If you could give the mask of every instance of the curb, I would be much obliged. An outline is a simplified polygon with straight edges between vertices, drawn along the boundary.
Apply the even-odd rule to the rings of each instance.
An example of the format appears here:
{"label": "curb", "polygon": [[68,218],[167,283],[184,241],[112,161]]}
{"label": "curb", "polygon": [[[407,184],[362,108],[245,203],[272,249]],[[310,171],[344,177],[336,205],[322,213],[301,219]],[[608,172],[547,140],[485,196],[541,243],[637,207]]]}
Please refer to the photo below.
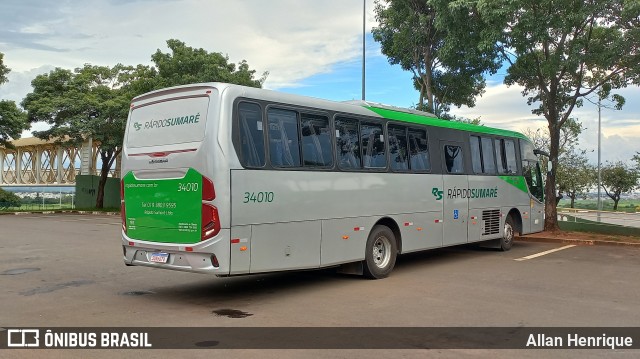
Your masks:
{"label": "curb", "polygon": [[564,239],[548,237],[516,237],[515,240],[525,242],[533,242],[556,243],[563,243],[579,245],[595,245],[618,246],[636,246],[640,247],[640,242],[632,242],[612,241],[594,240],[572,239]]}

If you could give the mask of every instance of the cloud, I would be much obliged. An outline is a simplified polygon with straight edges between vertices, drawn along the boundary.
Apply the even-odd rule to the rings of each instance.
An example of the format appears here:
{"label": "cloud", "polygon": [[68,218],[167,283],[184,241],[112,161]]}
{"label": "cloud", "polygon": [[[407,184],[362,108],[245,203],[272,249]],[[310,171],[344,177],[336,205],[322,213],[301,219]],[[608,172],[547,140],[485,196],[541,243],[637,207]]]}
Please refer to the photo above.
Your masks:
{"label": "cloud", "polygon": [[[87,63],[112,66],[118,63],[129,65],[151,64],[151,55],[158,49],[167,53],[165,40],[173,38],[178,39],[190,46],[228,55],[231,62],[245,60],[259,75],[264,71],[270,71],[264,87],[329,99],[346,100],[360,98],[360,69],[362,18],[362,2],[338,0],[244,0],[240,1],[216,0],[3,0],[0,16],[0,51],[5,54],[4,61],[13,70],[9,75],[10,82],[0,87],[0,97],[20,102],[31,89],[30,82],[38,74],[47,72],[56,67],[72,69]],[[453,108],[453,114],[473,118],[479,117],[485,125],[520,131],[545,127],[546,119],[533,115],[518,86],[505,87],[498,74],[488,79],[488,87],[474,108]],[[410,74],[390,65],[368,33],[367,40],[367,99],[406,108],[418,102],[418,93],[413,88]],[[614,148],[607,151],[613,157],[637,151],[640,135],[640,100],[640,88],[635,87],[618,91],[628,99],[623,111],[602,110],[603,149],[611,144]],[[597,109],[586,102],[583,107],[575,110],[574,115],[587,127],[579,141],[585,148],[597,142]],[[375,25],[372,0],[367,0],[367,32]]]}
{"label": "cloud", "polygon": [[[60,2],[10,0],[10,10],[18,20],[6,22],[4,35],[8,34],[5,47],[15,52],[6,56],[7,63],[16,71],[25,71],[44,64],[33,61],[21,61],[25,58],[46,58],[48,64],[72,69],[87,62],[102,65],[150,63],[150,56],[159,48],[166,52],[165,40],[176,37],[191,46],[227,54],[233,63],[244,59],[259,73],[269,71],[266,87],[279,88],[318,73],[330,72],[333,64],[359,57],[359,46],[362,27],[362,3],[341,0],[305,1],[294,0],[264,1],[253,0],[239,1],[215,1],[193,0],[157,1],[136,0],[86,1],[69,0]],[[368,0],[368,30],[373,26],[373,0]],[[5,13],[0,20],[9,20],[10,16]]]}
{"label": "cloud", "polygon": [[38,75],[52,71],[54,67],[49,65],[45,65],[32,70],[20,72],[13,71],[8,74],[8,82],[0,86],[0,99],[14,101],[19,104],[27,93],[32,92],[31,81]]}

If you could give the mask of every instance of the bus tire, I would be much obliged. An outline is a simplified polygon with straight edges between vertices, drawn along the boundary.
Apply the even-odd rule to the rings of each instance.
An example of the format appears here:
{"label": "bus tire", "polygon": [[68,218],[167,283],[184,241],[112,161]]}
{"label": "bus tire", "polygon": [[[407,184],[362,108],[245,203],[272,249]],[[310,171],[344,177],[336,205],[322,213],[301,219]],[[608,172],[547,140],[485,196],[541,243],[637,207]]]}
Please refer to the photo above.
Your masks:
{"label": "bus tire", "polygon": [[374,279],[379,279],[386,278],[391,272],[395,265],[397,254],[397,246],[396,239],[393,233],[388,227],[381,225],[375,225],[371,231],[367,240],[364,265],[364,275],[369,278]]}
{"label": "bus tire", "polygon": [[508,215],[505,221],[503,235],[500,241],[500,251],[506,251],[510,250],[513,244],[514,239],[515,235],[515,229],[512,216]]}

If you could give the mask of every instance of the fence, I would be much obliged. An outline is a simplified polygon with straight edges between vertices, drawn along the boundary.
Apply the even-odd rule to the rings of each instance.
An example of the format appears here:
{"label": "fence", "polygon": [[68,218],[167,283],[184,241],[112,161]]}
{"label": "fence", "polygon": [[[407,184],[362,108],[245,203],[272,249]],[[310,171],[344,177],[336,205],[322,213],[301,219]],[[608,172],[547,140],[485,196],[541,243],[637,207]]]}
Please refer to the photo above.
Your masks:
{"label": "fence", "polygon": [[558,208],[558,218],[561,229],[568,230],[600,233],[607,234],[629,235],[640,236],[640,213],[618,212],[578,209],[564,208]]}
{"label": "fence", "polygon": [[69,200],[63,199],[62,201],[58,199],[56,203],[49,201],[40,202],[20,203],[17,207],[15,203],[0,202],[0,212],[32,211],[44,211],[66,209],[74,209],[75,205],[73,201],[73,197]]}

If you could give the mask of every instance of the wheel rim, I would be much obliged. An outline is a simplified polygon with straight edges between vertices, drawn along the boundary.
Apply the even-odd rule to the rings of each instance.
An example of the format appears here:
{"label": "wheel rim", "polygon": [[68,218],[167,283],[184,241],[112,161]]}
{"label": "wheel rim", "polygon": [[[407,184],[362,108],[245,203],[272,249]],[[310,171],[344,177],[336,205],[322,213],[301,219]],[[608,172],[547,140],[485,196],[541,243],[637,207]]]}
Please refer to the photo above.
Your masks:
{"label": "wheel rim", "polygon": [[504,243],[507,244],[511,243],[512,240],[514,235],[513,229],[510,223],[505,223],[504,232]]}
{"label": "wheel rim", "polygon": [[391,256],[391,243],[389,239],[384,236],[379,236],[375,241],[372,249],[373,259],[374,264],[379,268],[383,269],[389,264]]}

